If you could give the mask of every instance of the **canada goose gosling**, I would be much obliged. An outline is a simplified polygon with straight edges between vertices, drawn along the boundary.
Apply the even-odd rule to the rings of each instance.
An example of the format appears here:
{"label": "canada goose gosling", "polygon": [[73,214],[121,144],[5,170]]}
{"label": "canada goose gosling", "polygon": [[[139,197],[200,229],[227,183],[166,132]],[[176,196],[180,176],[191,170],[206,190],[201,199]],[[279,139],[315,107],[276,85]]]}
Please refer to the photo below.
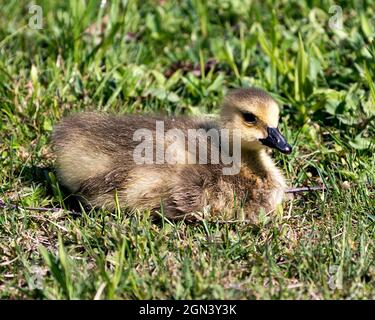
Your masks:
{"label": "canada goose gosling", "polygon": [[[221,118],[217,121],[187,118],[164,118],[153,116],[118,116],[95,113],[79,113],[66,118],[55,128],[52,139],[57,159],[56,163],[58,179],[70,192],[79,196],[87,205],[115,210],[114,196],[117,196],[121,207],[130,210],[149,210],[154,213],[161,212],[171,219],[213,216],[231,219],[242,217],[256,223],[260,212],[271,213],[282,200],[286,185],[284,177],[267,152],[266,147],[274,148],[286,154],[291,153],[292,149],[278,129],[279,115],[279,106],[264,90],[254,88],[232,90],[225,98],[221,110]],[[233,175],[225,175],[222,170],[226,166],[222,163],[193,164],[145,163],[140,165],[134,162],[134,150],[139,143],[133,139],[136,131],[142,128],[149,129],[155,139],[156,121],[164,121],[165,130],[180,129],[186,137],[189,130],[194,129],[207,132],[211,129],[227,129],[231,132],[240,132],[241,160],[239,172]],[[221,142],[211,140],[205,152],[221,149]],[[176,147],[176,153],[188,153],[184,143]],[[163,142],[167,147],[173,143],[167,139]]]}

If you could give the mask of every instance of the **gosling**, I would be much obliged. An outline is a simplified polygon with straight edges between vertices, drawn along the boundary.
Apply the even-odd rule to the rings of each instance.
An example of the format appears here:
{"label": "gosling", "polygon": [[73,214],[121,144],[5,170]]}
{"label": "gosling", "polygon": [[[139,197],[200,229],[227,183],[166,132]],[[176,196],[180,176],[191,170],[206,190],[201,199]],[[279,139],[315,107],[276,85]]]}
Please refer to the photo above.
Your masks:
{"label": "gosling", "polygon": [[[260,213],[271,214],[282,201],[286,186],[284,176],[274,163],[267,148],[274,148],[286,154],[291,153],[292,149],[278,130],[279,114],[279,107],[273,98],[263,90],[256,88],[230,90],[222,105],[219,120],[177,117],[167,118],[156,116],[119,116],[90,112],[78,113],[66,118],[55,127],[52,138],[56,160],[58,181],[86,205],[93,208],[105,208],[112,211],[119,206],[127,211],[148,210],[154,215],[163,215],[170,219],[183,219],[192,220],[208,218],[216,218],[228,220],[247,220],[257,224]],[[224,174],[228,164],[211,156],[216,153],[229,157],[234,154],[236,140],[240,143],[240,159],[235,173]],[[169,146],[174,156],[197,160],[196,150],[202,151],[209,160],[197,163],[154,161],[158,157],[165,160],[165,151]],[[147,159],[140,163],[135,158],[136,151],[140,148],[139,132],[151,132],[151,144],[141,152],[141,155],[152,154],[151,159]],[[163,123],[163,133],[174,128],[183,133],[179,138],[163,137],[165,141],[158,141],[157,125]],[[199,144],[189,150],[184,139],[191,129],[196,129]],[[211,129],[228,131],[229,142],[226,147],[223,138],[208,134]],[[157,154],[156,144],[163,145],[162,154]]]}

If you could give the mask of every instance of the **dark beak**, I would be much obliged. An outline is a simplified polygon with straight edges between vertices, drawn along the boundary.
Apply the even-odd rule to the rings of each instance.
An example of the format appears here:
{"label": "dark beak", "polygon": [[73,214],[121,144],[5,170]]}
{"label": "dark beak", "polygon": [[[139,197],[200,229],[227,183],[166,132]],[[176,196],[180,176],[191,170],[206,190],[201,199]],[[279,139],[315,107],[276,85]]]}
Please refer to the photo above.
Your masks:
{"label": "dark beak", "polygon": [[263,144],[269,147],[274,148],[275,148],[281,152],[286,154],[290,154],[292,152],[292,148],[287,142],[278,129],[279,128],[274,128],[268,127],[267,130],[268,134],[268,138],[258,140]]}

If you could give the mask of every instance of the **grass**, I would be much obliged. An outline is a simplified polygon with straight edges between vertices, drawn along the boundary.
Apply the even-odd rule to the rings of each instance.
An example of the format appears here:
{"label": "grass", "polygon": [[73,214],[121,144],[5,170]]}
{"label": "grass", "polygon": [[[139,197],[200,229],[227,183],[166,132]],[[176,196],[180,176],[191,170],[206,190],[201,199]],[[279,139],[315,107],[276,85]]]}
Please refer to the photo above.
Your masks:
{"label": "grass", "polygon": [[[98,0],[45,1],[37,1],[43,10],[43,29],[30,29],[28,22],[34,15],[28,11],[29,1],[8,1],[0,3],[0,193],[0,197],[9,207],[0,209],[0,299],[369,299],[375,299],[375,212],[374,188],[375,174],[374,140],[375,92],[375,7],[371,1],[341,1],[343,29],[330,28],[330,23],[336,12],[329,13],[334,1],[209,1],[109,1],[102,9]],[[265,88],[283,105],[281,130],[295,146],[291,157],[274,153],[291,186],[326,185],[326,192],[310,192],[285,201],[282,212],[271,219],[265,217],[258,228],[240,224],[225,224],[206,222],[196,225],[163,220],[159,223],[151,222],[147,211],[130,215],[125,212],[83,211],[80,217],[73,216],[68,211],[44,212],[10,208],[10,204],[37,207],[67,207],[66,195],[60,189],[55,177],[49,139],[53,125],[65,115],[79,110],[103,110],[125,113],[162,112],[166,114],[191,114],[216,113],[226,89],[249,85]]]}

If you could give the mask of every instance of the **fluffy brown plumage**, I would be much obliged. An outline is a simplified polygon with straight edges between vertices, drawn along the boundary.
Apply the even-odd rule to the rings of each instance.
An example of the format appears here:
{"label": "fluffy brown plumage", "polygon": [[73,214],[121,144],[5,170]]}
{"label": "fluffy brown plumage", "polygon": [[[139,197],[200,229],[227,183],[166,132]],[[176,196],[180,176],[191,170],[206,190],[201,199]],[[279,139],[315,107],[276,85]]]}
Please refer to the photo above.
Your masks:
{"label": "fluffy brown plumage", "polygon": [[[275,147],[288,154],[291,150],[277,130],[279,111],[277,104],[269,95],[260,89],[251,88],[232,90],[225,99],[221,111],[221,120],[215,120],[183,118],[165,118],[153,116],[122,116],[94,113],[79,113],[66,118],[55,128],[52,139],[57,159],[56,163],[59,181],[73,193],[79,196],[87,204],[93,207],[104,207],[110,210],[115,208],[115,195],[116,193],[121,207],[128,210],[143,209],[162,212],[171,219],[211,216],[219,216],[225,219],[235,219],[241,217],[256,222],[261,208],[267,213],[271,213],[281,201],[285,190],[285,182],[283,176],[267,153],[264,145]],[[133,153],[140,141],[133,141],[133,135],[136,130],[142,128],[150,129],[155,139],[155,120],[164,120],[165,131],[174,128],[180,129],[186,137],[189,129],[204,129],[204,133],[213,128],[239,129],[241,133],[241,161],[240,172],[235,175],[223,175],[224,163],[192,164],[134,164]],[[210,156],[211,147],[221,148],[220,141],[209,140],[207,151]],[[164,146],[169,147],[173,141],[167,139]],[[187,153],[184,148],[176,153]]]}

